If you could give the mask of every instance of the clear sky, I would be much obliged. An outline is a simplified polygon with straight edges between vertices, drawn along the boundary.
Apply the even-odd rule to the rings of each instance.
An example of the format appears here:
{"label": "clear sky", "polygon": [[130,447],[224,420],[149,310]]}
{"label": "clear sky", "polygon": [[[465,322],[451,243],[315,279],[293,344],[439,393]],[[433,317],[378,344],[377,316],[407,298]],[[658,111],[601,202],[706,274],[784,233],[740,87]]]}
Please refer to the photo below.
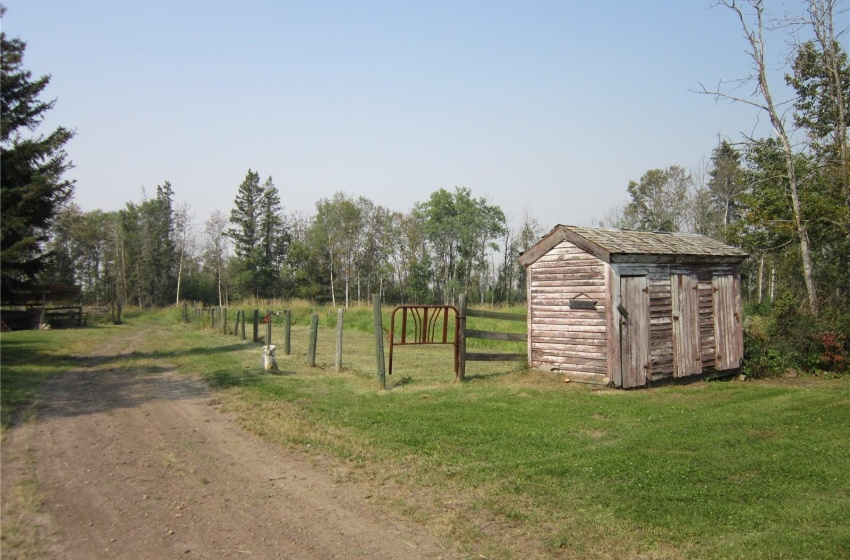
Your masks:
{"label": "clear sky", "polygon": [[[237,188],[249,168],[274,179],[286,211],[313,212],[316,201],[342,191],[403,212],[440,188],[469,187],[476,197],[486,197],[516,220],[525,208],[549,229],[557,223],[587,225],[627,199],[626,185],[650,169],[676,164],[695,171],[718,143],[718,135],[738,142],[743,132],[769,133],[753,108],[721,102],[688,91],[751,74],[742,33],[733,13],[709,0],[581,1],[351,0],[125,1],[4,0],[3,31],[28,43],[24,64],[35,75],[52,74],[46,97],[59,98],[45,125],[75,128],[77,135],[67,146],[76,182],[76,202],[84,209],[116,210],[169,179],[178,202],[187,201],[200,225],[214,209],[229,213]],[[771,10],[780,15],[786,8],[779,0],[767,0]],[[776,57],[774,83],[780,85],[782,69]],[[788,0],[787,7],[799,13],[797,0]],[[778,51],[784,48],[780,38],[772,38]]]}

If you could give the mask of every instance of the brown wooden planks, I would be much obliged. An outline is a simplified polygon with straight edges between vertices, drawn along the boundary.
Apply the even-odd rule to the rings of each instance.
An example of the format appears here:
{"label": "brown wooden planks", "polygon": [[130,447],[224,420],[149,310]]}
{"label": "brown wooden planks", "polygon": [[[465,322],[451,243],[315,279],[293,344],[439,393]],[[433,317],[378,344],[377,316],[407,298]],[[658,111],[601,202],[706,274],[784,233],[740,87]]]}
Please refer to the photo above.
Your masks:
{"label": "brown wooden planks", "polygon": [[700,373],[702,369],[701,363],[698,294],[698,280],[696,274],[675,274],[671,279],[673,297],[672,298],[673,305],[672,312],[673,323],[674,373],[677,377],[684,377]]}

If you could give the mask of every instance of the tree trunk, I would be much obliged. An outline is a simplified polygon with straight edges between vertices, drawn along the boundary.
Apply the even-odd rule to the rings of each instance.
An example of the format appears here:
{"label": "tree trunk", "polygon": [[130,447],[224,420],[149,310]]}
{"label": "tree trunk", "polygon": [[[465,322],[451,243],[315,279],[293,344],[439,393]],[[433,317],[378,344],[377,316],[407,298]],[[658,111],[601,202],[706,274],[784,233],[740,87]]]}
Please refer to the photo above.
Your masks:
{"label": "tree trunk", "polygon": [[180,299],[180,292],[182,276],[182,271],[184,258],[185,248],[185,241],[181,246],[181,250],[178,268],[178,272],[176,292],[176,307],[179,307]]}
{"label": "tree trunk", "polygon": [[807,225],[803,218],[802,207],[799,196],[799,186],[795,171],[792,147],[783,121],[774,104],[766,73],[763,30],[763,0],[751,0],[751,4],[756,11],[757,25],[756,30],[750,30],[742,11],[734,2],[725,2],[726,6],[735,11],[738,16],[747,39],[752,49],[751,56],[755,64],[759,89],[766,103],[761,107],[768,113],[772,126],[782,145],[795,222],[800,245],[804,276],[810,310],[813,315],[818,315],[819,309],[814,278],[814,273]]}
{"label": "tree trunk", "polygon": [[[803,219],[802,212],[802,207],[799,197],[798,184],[794,167],[792,147],[784,128],[777,128],[783,148],[788,176],[790,191],[796,226],[800,243],[801,252],[805,283],[807,291],[811,313],[816,316],[819,312],[814,275],[814,269],[812,259],[807,225]],[[774,125],[782,126],[774,109],[771,100],[771,120]]]}
{"label": "tree trunk", "polygon": [[330,279],[330,284],[332,299],[332,303],[333,307],[336,307],[335,293],[334,280],[334,270],[333,263],[331,260]]}
{"label": "tree trunk", "polygon": [[834,126],[835,142],[838,147],[839,167],[842,171],[842,184],[846,204],[850,207],[850,156],[848,152],[847,116],[845,112],[845,103],[840,66],[841,66],[839,53],[836,49],[837,40],[834,27],[833,12],[835,5],[835,0],[810,0],[809,14],[812,28],[823,53],[825,65],[830,75],[830,94],[838,111],[838,117],[835,121]]}

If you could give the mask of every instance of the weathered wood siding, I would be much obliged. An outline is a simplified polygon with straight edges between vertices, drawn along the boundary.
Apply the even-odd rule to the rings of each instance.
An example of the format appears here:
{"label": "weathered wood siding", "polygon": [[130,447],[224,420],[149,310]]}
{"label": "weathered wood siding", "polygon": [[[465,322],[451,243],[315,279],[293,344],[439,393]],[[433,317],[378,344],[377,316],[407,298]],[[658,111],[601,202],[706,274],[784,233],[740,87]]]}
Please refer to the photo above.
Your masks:
{"label": "weathered wood siding", "polygon": [[[589,254],[567,241],[563,241],[529,266],[529,353],[530,365],[537,368],[554,369],[567,373],[608,375],[607,315],[606,263]],[[578,298],[597,300],[595,310],[570,309],[570,299]]]}
{"label": "weathered wood siding", "polygon": [[619,339],[622,346],[622,388],[642,387],[646,385],[651,371],[651,325],[650,318],[651,300],[648,276],[623,276],[621,280],[621,304],[625,310],[624,319],[621,323],[621,329]]}
{"label": "weathered wood siding", "polygon": [[652,381],[673,377],[675,372],[675,359],[673,313],[673,290],[671,282],[671,267],[664,265],[642,264],[623,264],[616,267],[621,276],[645,276],[648,282],[649,310],[650,363],[647,373],[648,378]]}
{"label": "weathered wood siding", "polygon": [[710,272],[702,272],[700,276],[698,286],[699,308],[700,350],[701,361],[703,369],[715,368],[716,354],[714,304],[712,280]]}
{"label": "weathered wood siding", "polygon": [[679,378],[701,373],[702,369],[701,359],[698,296],[698,280],[696,274],[671,274],[672,299],[673,339],[675,360],[674,365],[674,375]]}
{"label": "weathered wood siding", "polygon": [[716,360],[715,369],[720,370],[726,370],[738,368],[743,358],[743,336],[741,320],[741,306],[740,280],[738,274],[718,274],[713,277],[715,323],[714,327],[716,340]]}
{"label": "weathered wood siding", "polygon": [[669,268],[665,267],[659,270],[656,266],[647,275],[649,282],[650,316],[650,368],[648,374],[651,380],[655,380],[673,376],[674,370],[673,326],[672,313],[672,289]]}

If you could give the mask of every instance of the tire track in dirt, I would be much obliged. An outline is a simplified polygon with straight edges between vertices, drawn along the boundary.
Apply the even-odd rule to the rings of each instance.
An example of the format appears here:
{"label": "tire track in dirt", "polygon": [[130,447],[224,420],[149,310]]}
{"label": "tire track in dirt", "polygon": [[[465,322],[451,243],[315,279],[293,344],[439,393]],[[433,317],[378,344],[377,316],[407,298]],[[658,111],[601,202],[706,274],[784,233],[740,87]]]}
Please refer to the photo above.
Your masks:
{"label": "tire track in dirt", "polygon": [[355,558],[447,558],[451,556],[426,531],[391,516],[366,502],[367,489],[355,483],[339,482],[306,456],[276,447],[241,429],[231,417],[218,411],[205,384],[167,370],[141,372],[118,368],[106,369],[97,357],[81,359],[82,367],[49,382],[44,392],[44,406],[37,421],[11,429],[4,443],[4,478],[27,472],[26,461],[32,463],[42,499],[43,548],[47,557],[64,559],[265,558],[286,557],[304,559]]}

